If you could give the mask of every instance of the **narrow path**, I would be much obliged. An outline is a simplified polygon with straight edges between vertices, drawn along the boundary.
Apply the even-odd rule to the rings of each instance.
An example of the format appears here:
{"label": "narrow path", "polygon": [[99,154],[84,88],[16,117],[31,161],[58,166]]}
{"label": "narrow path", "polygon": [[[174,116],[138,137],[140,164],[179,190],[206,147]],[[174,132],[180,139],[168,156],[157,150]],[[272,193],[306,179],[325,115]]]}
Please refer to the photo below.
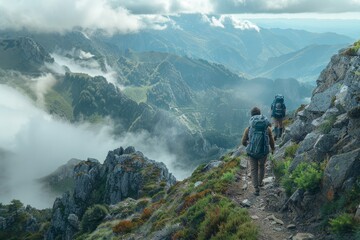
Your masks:
{"label": "narrow path", "polygon": [[281,197],[282,197],[280,193],[279,188],[274,185],[274,178],[271,169],[269,160],[266,165],[266,172],[264,181],[266,185],[260,189],[260,196],[253,195],[254,189],[251,183],[250,168],[248,161],[248,168],[242,169],[238,174],[236,183],[229,189],[228,194],[230,198],[231,198],[240,205],[248,208],[249,213],[254,222],[259,228],[259,240],[281,240],[290,239],[297,233],[296,226],[282,213],[278,211]]}

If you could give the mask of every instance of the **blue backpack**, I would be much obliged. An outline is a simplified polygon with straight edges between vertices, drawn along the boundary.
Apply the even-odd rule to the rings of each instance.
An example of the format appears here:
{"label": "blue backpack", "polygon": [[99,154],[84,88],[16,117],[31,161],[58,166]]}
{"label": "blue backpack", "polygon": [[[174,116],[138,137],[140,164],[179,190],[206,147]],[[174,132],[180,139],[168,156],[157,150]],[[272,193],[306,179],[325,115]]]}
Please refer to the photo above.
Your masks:
{"label": "blue backpack", "polygon": [[272,113],[271,116],[275,118],[283,118],[285,117],[286,107],[284,103],[284,96],[277,94],[279,95],[276,95],[274,100],[271,106]]}
{"label": "blue backpack", "polygon": [[250,124],[248,136],[249,140],[249,144],[246,148],[247,154],[248,155],[253,158],[258,159],[259,159],[265,156],[269,153],[269,143],[268,128],[270,125],[270,123],[267,118],[263,115],[255,115],[250,118]]}

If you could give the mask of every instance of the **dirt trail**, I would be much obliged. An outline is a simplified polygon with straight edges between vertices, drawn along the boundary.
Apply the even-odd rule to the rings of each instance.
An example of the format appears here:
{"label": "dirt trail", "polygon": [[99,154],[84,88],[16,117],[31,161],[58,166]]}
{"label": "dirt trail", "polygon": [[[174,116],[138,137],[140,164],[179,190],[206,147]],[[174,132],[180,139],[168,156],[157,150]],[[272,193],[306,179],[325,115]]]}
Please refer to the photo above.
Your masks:
{"label": "dirt trail", "polygon": [[265,183],[264,187],[260,187],[260,196],[253,195],[254,189],[251,183],[250,168],[249,164],[247,169],[242,169],[238,174],[236,183],[229,189],[228,194],[238,204],[248,208],[250,216],[259,228],[259,240],[281,240],[290,239],[298,232],[295,225],[291,226],[293,224],[291,220],[287,219],[286,214],[282,213],[278,210],[280,202],[279,189],[274,182],[274,178],[270,166],[270,162],[268,159],[266,166],[266,172],[264,181]]}

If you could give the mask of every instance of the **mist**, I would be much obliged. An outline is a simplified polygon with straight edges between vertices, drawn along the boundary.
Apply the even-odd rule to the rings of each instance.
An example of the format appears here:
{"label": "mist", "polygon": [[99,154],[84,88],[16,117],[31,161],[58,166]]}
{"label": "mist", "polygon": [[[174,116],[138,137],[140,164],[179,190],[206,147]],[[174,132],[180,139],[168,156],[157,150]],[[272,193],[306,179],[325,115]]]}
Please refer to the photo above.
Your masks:
{"label": "mist", "polygon": [[120,137],[115,137],[110,119],[107,125],[92,125],[88,123],[82,123],[74,125],[54,118],[42,110],[36,107],[32,101],[14,89],[4,85],[0,85],[0,132],[0,149],[8,154],[1,154],[0,165],[3,172],[0,187],[0,202],[7,203],[14,199],[19,199],[24,203],[39,208],[51,207],[55,197],[44,190],[35,180],[48,175],[70,159],[75,158],[85,160],[89,157],[98,159],[100,163],[104,161],[109,150],[122,146],[126,147],[132,145],[138,150],[143,152],[146,157],[157,161],[164,162],[177,179],[182,179],[190,175],[190,170],[180,170],[175,168],[176,156],[170,153],[165,147],[165,140],[150,136],[147,132],[133,133],[126,133]]}
{"label": "mist", "polygon": [[[80,50],[76,55],[74,48],[71,52],[58,53],[54,53],[51,55],[54,59],[54,63],[50,64],[47,64],[47,67],[53,71],[59,74],[65,74],[64,65],[72,72],[79,72],[87,74],[92,77],[98,76],[102,76],[107,79],[108,82],[113,84],[121,89],[125,88],[117,82],[118,74],[105,62],[106,72],[102,71],[100,64],[92,58],[93,56],[91,53]],[[63,56],[69,54],[74,57],[74,58],[70,58]]]}

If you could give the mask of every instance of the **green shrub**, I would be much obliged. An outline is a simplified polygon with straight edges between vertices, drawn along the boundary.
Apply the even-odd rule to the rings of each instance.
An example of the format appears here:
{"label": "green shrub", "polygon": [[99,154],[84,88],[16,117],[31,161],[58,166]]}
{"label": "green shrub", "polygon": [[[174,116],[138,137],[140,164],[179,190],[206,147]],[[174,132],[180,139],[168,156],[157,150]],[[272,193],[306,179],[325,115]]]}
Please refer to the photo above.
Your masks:
{"label": "green shrub", "polygon": [[329,221],[331,231],[336,234],[340,234],[352,232],[354,231],[356,227],[359,223],[360,222],[356,221],[352,215],[347,213],[342,213],[344,214],[339,215],[335,218],[331,219],[330,222]]}
{"label": "green shrub", "polygon": [[326,134],[327,134],[331,131],[332,127],[336,120],[336,116],[332,116],[330,117],[324,121],[321,125],[319,125],[318,129],[321,133]]}
{"label": "green shrub", "polygon": [[358,53],[357,52],[360,48],[360,40],[356,42],[355,42],[352,47],[349,48],[344,51],[344,53],[345,55],[354,56]]}
{"label": "green shrub", "polygon": [[94,231],[108,213],[108,212],[107,208],[103,205],[101,205],[97,204],[87,209],[83,216],[81,223],[82,231],[85,232],[90,232]]}
{"label": "green shrub", "polygon": [[272,161],[272,166],[273,172],[275,177],[278,182],[281,181],[282,177],[287,173],[292,160],[292,159],[288,157],[284,160],[279,160],[271,159]]}
{"label": "green shrub", "polygon": [[290,195],[298,188],[302,189],[306,191],[311,191],[315,190],[319,188],[321,179],[322,179],[323,173],[318,164],[314,163],[310,163],[302,162],[296,168],[293,172],[287,172],[284,176],[281,181],[282,185],[285,189],[287,194]]}
{"label": "green shrub", "polygon": [[229,182],[233,182],[235,180],[235,176],[234,173],[230,172],[227,172],[223,174],[221,178],[222,181]]}
{"label": "green shrub", "polygon": [[184,212],[180,219],[181,219],[184,225],[184,229],[174,234],[173,239],[181,238],[182,239],[235,239],[257,239],[258,231],[256,226],[252,223],[250,218],[246,209],[243,209],[237,206],[227,198],[217,195],[208,194],[203,198],[199,200],[192,206]]}
{"label": "green shrub", "polygon": [[295,156],[295,154],[299,146],[298,144],[293,144],[295,145],[292,145],[286,148],[285,151],[285,155],[283,156],[288,157],[294,158]]}
{"label": "green shrub", "polygon": [[295,181],[297,187],[304,190],[312,191],[318,188],[319,188],[323,173],[319,168],[318,164],[314,163],[309,164],[305,163],[302,163],[295,169],[294,174],[294,183]]}

